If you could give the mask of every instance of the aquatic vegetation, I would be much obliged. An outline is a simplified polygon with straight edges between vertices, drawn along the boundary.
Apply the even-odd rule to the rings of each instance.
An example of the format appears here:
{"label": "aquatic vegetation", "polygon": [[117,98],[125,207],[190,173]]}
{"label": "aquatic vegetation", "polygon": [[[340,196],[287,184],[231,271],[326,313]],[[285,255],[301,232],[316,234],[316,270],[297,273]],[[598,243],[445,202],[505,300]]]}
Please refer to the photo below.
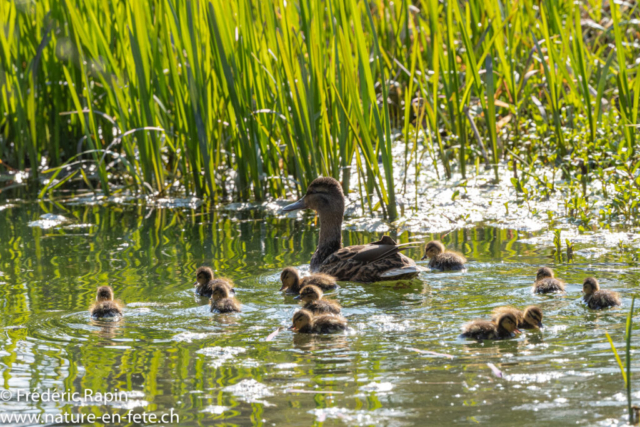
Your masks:
{"label": "aquatic vegetation", "polygon": [[[174,191],[212,200],[263,200],[301,193],[319,174],[340,179],[346,192],[355,188],[363,210],[374,211],[393,220],[400,216],[407,193],[419,191],[403,171],[414,166],[419,181],[429,168],[441,179],[461,174],[463,181],[489,167],[495,180],[507,178],[498,173],[501,165],[509,165],[522,204],[562,191],[570,214],[587,230],[600,215],[638,222],[639,179],[637,137],[640,77],[633,59],[638,57],[636,9],[626,3],[570,2],[434,1],[268,1],[144,0],[124,5],[91,1],[41,1],[32,3],[4,1],[0,2],[0,165],[18,185],[28,176],[41,177],[42,195],[68,184],[106,195],[128,189],[158,197]],[[588,208],[597,197],[607,199],[601,211]],[[538,175],[540,167],[552,168],[555,179]],[[455,200],[465,193],[461,182]]]}

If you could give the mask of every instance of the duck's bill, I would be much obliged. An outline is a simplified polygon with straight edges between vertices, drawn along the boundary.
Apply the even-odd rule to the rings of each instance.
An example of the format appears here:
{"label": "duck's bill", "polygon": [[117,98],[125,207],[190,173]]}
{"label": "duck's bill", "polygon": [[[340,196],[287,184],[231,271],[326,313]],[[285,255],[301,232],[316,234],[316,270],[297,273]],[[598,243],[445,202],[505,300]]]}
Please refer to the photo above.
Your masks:
{"label": "duck's bill", "polygon": [[292,326],[287,329],[291,331],[296,331],[296,330],[295,326]]}
{"label": "duck's bill", "polygon": [[278,290],[280,291],[282,291],[288,288],[284,285],[282,285],[280,289]]}
{"label": "duck's bill", "polygon": [[522,332],[518,329],[515,329],[514,332],[515,334],[519,334]]}
{"label": "duck's bill", "polygon": [[293,298],[296,300],[300,300],[301,299],[301,295],[298,295]]}
{"label": "duck's bill", "polygon": [[288,205],[283,208],[282,207],[282,212],[288,212],[298,210],[305,209],[304,196],[303,198],[296,202],[292,204]]}
{"label": "duck's bill", "polygon": [[422,260],[426,260],[427,258],[427,256],[425,255],[420,259]]}
{"label": "duck's bill", "polygon": [[544,327],[542,322],[541,321],[538,325],[539,328],[543,328]]}

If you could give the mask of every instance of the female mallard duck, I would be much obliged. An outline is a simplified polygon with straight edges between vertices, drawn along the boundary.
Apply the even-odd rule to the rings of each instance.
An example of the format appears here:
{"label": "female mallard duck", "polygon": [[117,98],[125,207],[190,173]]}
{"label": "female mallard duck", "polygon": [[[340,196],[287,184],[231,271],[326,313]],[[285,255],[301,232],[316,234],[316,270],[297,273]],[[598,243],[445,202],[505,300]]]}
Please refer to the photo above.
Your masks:
{"label": "female mallard duck", "polygon": [[514,333],[518,333],[520,332],[517,328],[518,321],[515,315],[511,313],[503,313],[498,316],[495,321],[489,321],[480,319],[472,321],[463,326],[463,331],[460,337],[467,338],[472,338],[478,340],[496,340],[510,338],[514,336]]}
{"label": "female mallard duck", "polygon": [[583,284],[583,291],[584,295],[583,300],[591,309],[601,309],[621,305],[621,301],[618,293],[606,290],[600,290],[599,283],[595,277],[588,277]]}
{"label": "female mallard duck", "polygon": [[232,295],[231,288],[223,284],[220,284],[214,287],[210,301],[210,312],[215,312],[224,313],[241,312],[241,307],[239,303]]}
{"label": "female mallard duck", "polygon": [[332,333],[346,330],[347,326],[347,320],[341,316],[329,315],[320,315],[316,316],[308,310],[303,309],[296,312],[293,317],[293,324],[289,329],[300,333],[321,334]]}
{"label": "female mallard duck", "polygon": [[215,287],[219,285],[226,285],[235,295],[234,284],[230,279],[222,278],[214,278],[213,272],[211,268],[202,266],[197,269],[196,274],[197,279],[194,285],[196,295],[204,297],[211,297]]}
{"label": "female mallard duck", "polygon": [[465,269],[466,258],[462,254],[452,251],[446,250],[445,246],[439,241],[430,241],[425,248],[425,254],[422,258],[422,260],[429,258],[429,268],[445,271],[459,271]]}
{"label": "female mallard duck", "polygon": [[516,308],[508,306],[504,307],[498,307],[493,310],[492,315],[492,319],[494,323],[501,314],[510,313],[516,316],[518,328],[527,329],[536,329],[543,326],[542,321],[543,316],[542,311],[538,306],[529,306],[525,308],[524,313]]}
{"label": "female mallard duck", "polygon": [[565,288],[565,284],[562,280],[555,278],[553,270],[547,267],[542,267],[537,270],[536,280],[533,286],[533,293],[541,293],[564,292]]}
{"label": "female mallard duck", "polygon": [[312,272],[325,273],[335,277],[339,281],[351,281],[367,283],[385,280],[398,280],[416,277],[422,269],[416,265],[413,260],[399,253],[399,251],[409,248],[405,245],[399,245],[388,236],[383,236],[381,240],[365,245],[342,247],[342,237],[341,228],[345,207],[343,191],[338,181],[329,177],[321,177],[316,179],[310,184],[304,197],[297,202],[282,208],[284,212],[302,209],[311,209],[317,212],[320,222],[320,230],[318,246],[311,260],[310,267]]}
{"label": "female mallard duck", "polygon": [[122,306],[120,302],[114,300],[114,294],[112,288],[108,286],[100,286],[97,290],[96,302],[92,304],[89,310],[92,317],[97,318],[105,318],[123,316]]}
{"label": "female mallard duck", "polygon": [[304,309],[310,311],[315,315],[324,314],[332,314],[339,315],[341,312],[341,306],[337,302],[330,300],[322,299],[323,293],[319,287],[312,285],[308,285],[301,289],[300,294],[297,298],[305,303]]}
{"label": "female mallard duck", "polygon": [[286,290],[288,293],[299,294],[301,289],[308,285],[314,285],[325,291],[334,289],[338,286],[335,278],[327,274],[318,273],[307,276],[301,279],[297,270],[292,267],[286,267],[281,273],[281,280],[282,284],[280,291]]}

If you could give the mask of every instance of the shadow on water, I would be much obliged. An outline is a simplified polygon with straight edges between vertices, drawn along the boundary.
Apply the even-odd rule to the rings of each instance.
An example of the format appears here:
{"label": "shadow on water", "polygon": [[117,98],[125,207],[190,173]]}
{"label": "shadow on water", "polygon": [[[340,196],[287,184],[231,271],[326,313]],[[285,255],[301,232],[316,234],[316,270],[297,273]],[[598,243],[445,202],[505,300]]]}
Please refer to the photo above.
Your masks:
{"label": "shadow on water", "polygon": [[[306,267],[317,243],[317,229],[312,215],[299,219],[279,218],[257,210],[235,211],[185,207],[151,208],[133,203],[96,205],[9,200],[0,209],[0,290],[2,297],[0,360],[5,388],[43,391],[48,388],[101,392],[127,391],[128,402],[0,403],[2,411],[63,412],[122,412],[132,409],[162,414],[175,410],[184,426],[206,423],[301,425],[335,420],[348,425],[387,425],[473,423],[510,426],[516,418],[527,426],[553,420],[554,425],[622,423],[626,404],[621,380],[603,332],[608,330],[619,349],[622,345],[626,307],[594,313],[578,302],[584,276],[599,275],[602,286],[620,291],[627,308],[640,276],[637,265],[612,251],[591,261],[577,257],[575,263],[554,265],[558,275],[568,281],[567,295],[537,296],[529,292],[536,268],[542,264],[552,265],[551,250],[517,242],[532,234],[487,227],[459,230],[446,235],[391,235],[401,242],[438,238],[470,259],[467,273],[423,273],[419,280],[376,286],[346,283],[327,296],[340,302],[350,325],[348,333],[325,336],[297,335],[285,329],[298,305],[293,298],[279,294],[279,271],[287,265]],[[495,306],[538,304],[545,312],[544,331],[528,331],[509,341],[476,343],[458,338],[462,324],[477,317],[487,317]],[[235,316],[210,313],[207,299],[193,298],[194,269],[204,264],[235,281],[244,312]],[[114,323],[91,320],[87,312],[98,285],[110,285],[125,305],[125,318]],[[345,245],[364,243],[380,238],[374,233],[343,231]],[[38,223],[44,214],[60,215],[69,220],[58,224]],[[493,363],[505,374],[500,380],[486,364]],[[417,352],[413,349],[452,355],[453,359]],[[270,342],[264,339],[278,327],[284,327]],[[419,260],[419,249],[406,254]]]}

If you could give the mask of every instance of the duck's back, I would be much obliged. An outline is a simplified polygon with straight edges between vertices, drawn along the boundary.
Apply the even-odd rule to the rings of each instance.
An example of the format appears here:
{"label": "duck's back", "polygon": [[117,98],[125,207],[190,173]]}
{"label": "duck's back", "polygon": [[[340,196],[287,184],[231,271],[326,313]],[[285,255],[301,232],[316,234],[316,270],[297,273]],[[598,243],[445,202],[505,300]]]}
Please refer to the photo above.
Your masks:
{"label": "duck's back", "polygon": [[338,315],[341,311],[340,305],[334,301],[326,300],[322,299],[320,300],[312,301],[304,305],[304,309],[311,311],[314,314],[334,314]]}
{"label": "duck's back", "polygon": [[[413,278],[419,274],[414,261],[400,253],[401,248],[388,236],[383,236],[382,240],[366,245],[351,246],[339,249],[331,254],[322,262],[315,266],[313,258],[311,267],[322,273],[328,274],[335,277],[339,281],[351,281],[367,283],[385,280],[397,280]],[[399,270],[393,277],[384,277],[382,274],[391,270]],[[407,273],[402,273],[403,268]]]}
{"label": "duck's back", "polygon": [[556,278],[544,278],[534,283],[534,293],[545,293],[560,292],[564,292],[565,288],[564,282]]}
{"label": "duck's back", "polygon": [[318,334],[333,333],[342,331],[346,330],[347,326],[346,321],[342,316],[326,315],[315,316],[313,326],[310,332]]}
{"label": "duck's back", "polygon": [[524,327],[525,321],[524,322],[523,312],[518,309],[514,307],[508,306],[499,307],[495,308],[492,312],[492,321],[495,322],[500,315],[507,314],[512,314],[516,319],[519,327]]}
{"label": "duck's back", "polygon": [[462,332],[461,337],[466,338],[472,338],[477,340],[494,339],[498,339],[496,327],[494,323],[490,321],[482,320],[475,320],[465,325]]}
{"label": "duck's back", "polygon": [[216,311],[220,313],[228,313],[241,312],[240,304],[233,298],[224,298],[217,301],[214,301],[211,306],[211,311]]}
{"label": "duck's back", "polygon": [[610,291],[604,290],[600,290],[595,292],[594,292],[592,296],[586,300],[588,307],[592,309],[599,309],[611,307],[620,305],[621,301],[618,293]]}
{"label": "duck's back", "polygon": [[443,271],[459,271],[465,269],[466,258],[462,255],[451,251],[447,251],[442,253],[431,259],[429,263],[429,267],[433,269],[437,269]]}
{"label": "duck's back", "polygon": [[122,309],[119,303],[115,301],[102,301],[94,304],[90,309],[90,313],[92,317],[97,318],[111,318],[121,316],[123,315]]}
{"label": "duck's back", "polygon": [[331,275],[324,273],[315,273],[301,279],[299,288],[301,289],[308,285],[313,285],[319,287],[322,291],[331,290],[337,288],[336,278]]}

